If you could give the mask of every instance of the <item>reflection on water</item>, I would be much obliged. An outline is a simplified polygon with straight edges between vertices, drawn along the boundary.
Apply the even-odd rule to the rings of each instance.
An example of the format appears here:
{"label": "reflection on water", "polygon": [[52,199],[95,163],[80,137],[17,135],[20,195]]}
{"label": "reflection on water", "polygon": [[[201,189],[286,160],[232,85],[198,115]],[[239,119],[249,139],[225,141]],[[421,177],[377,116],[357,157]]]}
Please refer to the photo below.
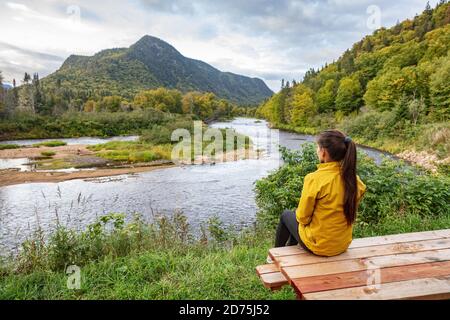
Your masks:
{"label": "reflection on water", "polygon": [[[39,226],[46,231],[52,230],[57,222],[75,229],[81,229],[93,221],[99,216],[113,212],[126,213],[129,218],[135,213],[141,213],[145,219],[151,220],[153,211],[170,214],[179,209],[188,217],[189,223],[195,228],[212,216],[217,216],[227,225],[251,225],[255,219],[256,207],[253,190],[254,182],[280,166],[277,143],[292,149],[299,149],[303,143],[314,140],[313,136],[282,132],[278,135],[277,130],[269,130],[265,121],[258,122],[254,119],[238,118],[231,122],[216,123],[211,126],[218,128],[230,127],[241,133],[249,135],[254,143],[254,148],[267,150],[260,159],[244,160],[213,165],[184,166],[158,170],[144,173],[90,181],[76,180],[59,183],[41,183],[17,185],[0,188],[0,253],[12,252],[29,234]],[[379,159],[380,153],[369,151]]]}

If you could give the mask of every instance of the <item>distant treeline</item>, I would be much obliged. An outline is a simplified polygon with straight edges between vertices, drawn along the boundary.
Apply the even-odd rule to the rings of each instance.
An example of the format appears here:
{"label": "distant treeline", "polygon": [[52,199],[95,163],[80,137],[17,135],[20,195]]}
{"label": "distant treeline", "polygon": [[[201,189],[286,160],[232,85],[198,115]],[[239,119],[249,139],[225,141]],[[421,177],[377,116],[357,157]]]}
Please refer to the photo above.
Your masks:
{"label": "distant treeline", "polygon": [[138,93],[130,100],[118,95],[106,96],[99,94],[88,94],[84,91],[79,91],[57,85],[56,87],[46,87],[35,73],[32,78],[28,73],[25,73],[22,86],[16,88],[15,81],[13,88],[8,90],[0,88],[0,118],[12,117],[17,113],[28,113],[49,116],[59,116],[68,111],[93,112],[114,112],[153,109],[164,112],[184,114],[192,114],[204,120],[212,118],[229,117],[236,115],[253,115],[255,108],[239,107],[224,99],[220,99],[212,93],[190,92],[183,94],[179,91],[164,88],[142,91]]}

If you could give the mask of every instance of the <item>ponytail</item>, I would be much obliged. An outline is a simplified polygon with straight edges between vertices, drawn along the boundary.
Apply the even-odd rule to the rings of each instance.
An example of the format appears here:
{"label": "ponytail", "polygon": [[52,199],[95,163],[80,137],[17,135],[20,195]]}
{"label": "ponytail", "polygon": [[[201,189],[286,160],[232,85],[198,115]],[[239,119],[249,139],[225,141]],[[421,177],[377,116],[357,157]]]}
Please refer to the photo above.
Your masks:
{"label": "ponytail", "polygon": [[354,142],[347,136],[345,139],[346,148],[346,152],[344,158],[342,162],[342,175],[344,182],[345,186],[344,205],[344,211],[347,221],[349,225],[353,224],[356,218],[357,204],[357,190],[356,167],[356,162],[357,158],[356,151],[356,146]]}
{"label": "ponytail", "polygon": [[341,173],[344,183],[345,188],[344,201],[344,212],[348,225],[353,224],[356,218],[357,206],[357,188],[356,165],[357,160],[356,145],[350,137],[346,136],[341,132],[337,130],[326,130],[319,135],[318,139],[318,143],[321,148],[325,148],[328,152],[329,156],[335,161],[341,161]]}

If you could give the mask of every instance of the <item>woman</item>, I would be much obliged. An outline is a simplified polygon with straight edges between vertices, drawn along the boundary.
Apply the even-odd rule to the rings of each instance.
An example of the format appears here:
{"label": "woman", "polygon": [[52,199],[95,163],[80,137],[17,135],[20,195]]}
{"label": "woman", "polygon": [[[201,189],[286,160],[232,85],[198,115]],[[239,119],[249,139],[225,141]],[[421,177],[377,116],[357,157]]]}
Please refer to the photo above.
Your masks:
{"label": "woman", "polygon": [[283,211],[277,230],[275,247],[299,244],[306,250],[314,254],[322,256],[333,256],[345,252],[352,240],[352,226],[355,220],[358,205],[366,189],[365,185],[356,174],[356,145],[350,138],[337,130],[327,130],[318,135],[317,146],[317,152],[320,162],[317,166],[318,170],[305,176],[301,198],[296,212],[290,211]]}

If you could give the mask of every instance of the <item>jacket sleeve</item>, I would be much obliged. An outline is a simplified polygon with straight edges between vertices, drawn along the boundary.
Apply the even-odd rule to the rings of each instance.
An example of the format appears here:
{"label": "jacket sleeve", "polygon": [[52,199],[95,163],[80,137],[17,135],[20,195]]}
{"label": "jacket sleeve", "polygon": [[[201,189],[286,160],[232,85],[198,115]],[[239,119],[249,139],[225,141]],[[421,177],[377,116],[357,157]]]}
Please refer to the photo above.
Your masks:
{"label": "jacket sleeve", "polygon": [[311,175],[305,175],[304,182],[301,197],[296,212],[296,218],[298,223],[304,225],[308,225],[311,221],[315,205],[316,199],[318,192],[315,185],[314,180]]}
{"label": "jacket sleeve", "polygon": [[358,175],[357,177],[357,197],[358,203],[360,202],[366,191],[366,186],[362,181]]}

